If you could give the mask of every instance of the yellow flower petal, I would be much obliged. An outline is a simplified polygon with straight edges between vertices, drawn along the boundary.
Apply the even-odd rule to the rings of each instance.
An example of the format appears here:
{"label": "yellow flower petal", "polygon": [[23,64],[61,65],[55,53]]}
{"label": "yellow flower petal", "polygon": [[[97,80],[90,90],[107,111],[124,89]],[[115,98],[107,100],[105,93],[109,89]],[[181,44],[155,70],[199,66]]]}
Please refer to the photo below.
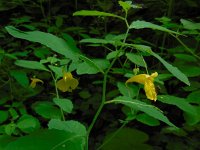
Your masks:
{"label": "yellow flower petal", "polygon": [[56,84],[57,88],[63,92],[68,92],[66,91],[71,92],[73,91],[71,90],[73,90],[77,87],[79,83],[77,79],[73,78],[72,74],[68,72],[67,73],[65,72],[63,76],[63,78],[58,81],[57,82]]}
{"label": "yellow flower petal", "polygon": [[144,87],[145,93],[148,99],[155,101],[157,100],[157,95],[156,90],[154,84],[151,80],[147,79],[144,85]]}
{"label": "yellow flower petal", "polygon": [[137,75],[132,77],[125,82],[127,83],[134,82],[142,84],[144,84],[147,78],[150,77],[149,75],[145,74],[139,74],[141,75]]}
{"label": "yellow flower petal", "polygon": [[31,88],[35,88],[36,87],[36,83],[39,82],[43,83],[41,84],[45,83],[41,80],[37,78],[31,78],[30,88],[31,86]]}
{"label": "yellow flower petal", "polygon": [[138,75],[132,77],[126,81],[126,84],[132,82],[141,83],[139,84],[144,84],[144,87],[145,93],[148,99],[156,101],[157,99],[157,95],[153,81],[154,81],[154,78],[158,76],[158,73],[156,72],[154,73],[153,73],[150,75],[146,74],[142,74]]}

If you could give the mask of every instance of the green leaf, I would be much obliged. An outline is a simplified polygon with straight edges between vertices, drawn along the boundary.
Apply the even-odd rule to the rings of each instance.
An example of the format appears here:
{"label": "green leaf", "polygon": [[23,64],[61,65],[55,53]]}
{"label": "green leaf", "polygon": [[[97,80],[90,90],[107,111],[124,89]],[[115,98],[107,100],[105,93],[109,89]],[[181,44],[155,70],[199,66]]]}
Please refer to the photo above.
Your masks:
{"label": "green leaf", "polygon": [[158,100],[164,103],[177,106],[179,108],[184,111],[189,113],[196,114],[196,112],[193,106],[189,104],[186,100],[186,99],[173,96],[167,95],[159,95],[158,98]]}
{"label": "green leaf", "polygon": [[12,123],[8,124],[7,124],[4,129],[5,129],[5,133],[8,135],[10,135],[14,133],[16,128],[16,124]]}
{"label": "green leaf", "polygon": [[117,86],[121,94],[125,96],[133,98],[134,97],[138,94],[138,87],[134,85],[132,85],[126,86],[124,82],[119,82],[118,81]]}
{"label": "green leaf", "polygon": [[6,146],[5,150],[66,150],[64,149],[71,150],[83,150],[85,140],[80,136],[76,136],[78,135],[69,132],[65,132],[57,130],[39,130],[29,135],[18,138],[16,141],[12,142],[11,142]]}
{"label": "green leaf", "polygon": [[131,4],[132,2],[131,1],[127,1],[123,2],[124,1],[119,1],[119,5],[123,8],[126,13],[127,13],[130,8],[132,7]]}
{"label": "green leaf", "polygon": [[80,123],[77,121],[71,120],[67,121],[63,121],[56,119],[52,119],[48,124],[49,129],[55,129],[65,131],[70,133],[74,133],[78,136],[80,136],[85,137],[87,132],[85,126]]}
{"label": "green leaf", "polygon": [[200,105],[200,98],[199,100],[200,96],[200,90],[196,90],[198,91],[194,91],[188,95],[186,100],[191,103],[198,104]]}
{"label": "green leaf", "polygon": [[168,70],[170,72],[178,79],[188,85],[190,85],[190,83],[186,75],[181,72],[178,68],[173,66],[160,57],[159,55],[153,52],[150,54],[152,55],[158,59]]}
{"label": "green leaf", "polygon": [[164,122],[170,126],[174,126],[175,128],[175,125],[171,123],[165,115],[156,107],[152,105],[147,104],[138,100],[133,99],[129,97],[124,96],[120,96],[113,100],[106,102],[109,103],[118,103],[123,104],[133,109],[142,111],[143,112],[154,118],[155,118]]}
{"label": "green leaf", "polygon": [[37,118],[34,117],[30,115],[25,114],[24,116],[23,114],[22,118],[21,116],[17,122],[17,127],[23,131],[23,132],[28,133],[32,132],[38,129],[39,129],[40,125],[40,124]]}
{"label": "green leaf", "polygon": [[26,73],[22,71],[18,70],[10,70],[10,75],[16,79],[18,83],[24,87],[28,87],[29,85],[29,80]]}
{"label": "green leaf", "polygon": [[200,30],[200,23],[196,23],[183,19],[180,20],[183,25],[184,28],[187,29],[192,30],[196,30],[196,29]]}
{"label": "green leaf", "polygon": [[196,114],[188,113],[189,112],[184,112],[184,114],[183,115],[186,122],[186,124],[191,125],[189,126],[193,126],[199,123],[200,121],[200,114],[199,116],[200,112],[200,106],[193,106],[196,112]]}
{"label": "green leaf", "polygon": [[49,71],[44,65],[39,62],[35,61],[22,60],[18,60],[14,63],[17,65],[21,67],[27,68],[30,69],[35,69],[40,70]]}
{"label": "green leaf", "polygon": [[82,10],[78,11],[74,13],[73,12],[73,16],[95,16],[110,17],[114,17],[124,20],[124,18],[120,16],[110,13],[104,12],[93,10]]}
{"label": "green leaf", "polygon": [[15,137],[6,135],[0,135],[0,150],[4,150],[5,148],[8,144],[16,139]]}
{"label": "green leaf", "polygon": [[7,120],[8,118],[8,111],[6,111],[0,110],[0,124]]}
{"label": "green leaf", "polygon": [[140,114],[136,116],[136,120],[139,121],[144,124],[151,126],[156,126],[160,125],[160,122],[156,119],[144,113],[142,114]]}
{"label": "green leaf", "polygon": [[64,40],[53,35],[52,34],[39,31],[32,31],[26,32],[19,30],[12,26],[6,26],[6,31],[7,29],[8,33],[17,38],[23,39],[34,42],[37,42],[44,45],[48,47],[52,50],[58,53],[63,55],[68,58],[72,59],[76,59],[78,58],[77,54],[73,51],[72,51],[68,45]]}
{"label": "green leaf", "polygon": [[124,46],[134,48],[140,51],[145,53],[150,54],[152,53],[151,47],[145,45],[137,44],[132,44],[124,43],[120,43]]}
{"label": "green leaf", "polygon": [[88,39],[83,39],[79,42],[82,43],[87,43],[100,44],[112,44],[115,42],[112,40],[101,39],[95,38],[86,38]]}
{"label": "green leaf", "polygon": [[131,128],[122,128],[122,129],[118,131],[116,135],[113,138],[113,135],[117,132],[115,131],[113,132],[106,135],[106,136],[103,143],[105,143],[105,144],[102,148],[102,150],[134,150],[152,150],[152,147],[149,145],[144,143],[149,140],[149,138],[147,134],[139,130]]}
{"label": "green leaf", "polygon": [[133,21],[130,26],[129,28],[131,29],[135,28],[133,29],[141,29],[148,28],[156,30],[160,30],[161,31],[175,34],[179,34],[180,36],[180,33],[173,31],[161,26],[154,24],[150,22],[143,21],[137,20],[138,21]]}
{"label": "green leaf", "polygon": [[179,54],[175,54],[173,55],[177,58],[175,59],[179,59],[176,61],[180,61],[181,60],[187,62],[197,62],[198,61],[194,56],[187,54],[181,54],[177,53]]}
{"label": "green leaf", "polygon": [[35,103],[34,102],[33,106],[32,106],[36,113],[40,115],[45,118],[50,119],[59,119],[61,118],[61,114],[60,110],[56,107],[55,107],[53,103],[46,101],[39,101]]}
{"label": "green leaf", "polygon": [[145,61],[141,55],[139,55],[132,53],[126,53],[127,58],[132,62],[139,66],[145,67],[146,66],[146,62]]}
{"label": "green leaf", "polygon": [[179,65],[178,66],[178,67],[183,73],[189,77],[195,77],[200,76],[200,67],[198,66],[192,65],[194,66],[187,64],[183,64],[185,65],[181,64]]}
{"label": "green leaf", "polygon": [[[121,57],[124,54],[123,52],[120,52],[117,50],[116,51],[113,51],[107,54],[106,59],[110,60],[109,59],[112,59],[115,58],[117,55],[118,54],[118,57]],[[119,54],[118,53],[119,53]]]}
{"label": "green leaf", "polygon": [[109,65],[110,64],[108,60],[104,59],[90,59],[84,56],[79,57],[83,60],[85,61],[82,63],[78,64],[77,69],[77,74],[95,74],[99,72],[104,73],[104,71],[103,70],[107,68]]}
{"label": "green leaf", "polygon": [[57,67],[52,65],[48,65],[49,68],[56,74],[56,78],[59,78],[63,76],[63,71],[62,67]]}
{"label": "green leaf", "polygon": [[73,108],[73,104],[72,104],[71,100],[67,99],[55,98],[53,100],[56,105],[58,106],[64,111],[68,113],[71,113]]}

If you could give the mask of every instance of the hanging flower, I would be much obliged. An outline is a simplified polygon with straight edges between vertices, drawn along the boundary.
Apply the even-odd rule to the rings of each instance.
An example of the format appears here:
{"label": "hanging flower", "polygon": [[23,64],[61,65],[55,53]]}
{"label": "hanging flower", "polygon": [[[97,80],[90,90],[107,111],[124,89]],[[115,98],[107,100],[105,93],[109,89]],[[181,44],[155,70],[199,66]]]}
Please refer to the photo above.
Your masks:
{"label": "hanging flower", "polygon": [[63,92],[68,92],[66,91],[71,92],[73,91],[71,90],[73,90],[77,87],[79,83],[77,79],[73,78],[72,74],[69,72],[64,72],[63,78],[58,81],[57,82],[56,84],[57,88]]}
{"label": "hanging flower", "polygon": [[39,82],[43,84],[44,82],[41,80],[37,78],[31,78],[30,88],[31,86],[31,88],[35,88],[37,83]]}
{"label": "hanging flower", "polygon": [[155,87],[153,81],[154,83],[154,78],[158,76],[158,73],[156,72],[154,73],[153,73],[150,75],[146,74],[142,74],[138,75],[132,77],[126,81],[126,84],[132,82],[141,83],[139,84],[144,84],[144,88],[147,98],[151,100],[156,101],[157,99],[157,95]]}

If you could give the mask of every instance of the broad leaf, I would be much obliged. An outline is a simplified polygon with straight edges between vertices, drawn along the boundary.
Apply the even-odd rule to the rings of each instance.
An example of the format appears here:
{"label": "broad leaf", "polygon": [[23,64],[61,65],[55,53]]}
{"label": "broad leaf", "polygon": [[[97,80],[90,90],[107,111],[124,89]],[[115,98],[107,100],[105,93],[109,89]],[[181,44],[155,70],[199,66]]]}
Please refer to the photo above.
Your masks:
{"label": "broad leaf", "polygon": [[72,50],[64,40],[53,35],[52,34],[39,31],[32,31],[26,32],[19,30],[16,28],[12,26],[7,26],[6,29],[8,32],[8,33],[17,38],[23,39],[34,42],[37,42],[46,46],[50,48],[54,51],[65,56],[66,57],[70,59],[77,59],[77,54],[73,51]]}
{"label": "broad leaf", "polygon": [[72,104],[71,100],[67,99],[55,98],[53,100],[55,104],[59,106],[62,110],[68,113],[71,113],[73,108],[73,104]]}
{"label": "broad leaf", "polygon": [[169,121],[167,117],[156,107],[152,105],[147,104],[138,100],[134,100],[129,97],[124,96],[120,96],[113,100],[106,102],[109,103],[118,103],[123,104],[133,109],[142,111],[143,112],[147,114],[152,117],[162,121],[171,126],[174,126],[175,128],[175,125]]}
{"label": "broad leaf", "polygon": [[18,60],[14,63],[17,65],[25,68],[31,69],[35,69],[40,70],[49,71],[44,65],[39,62],[35,61],[23,60]]}
{"label": "broad leaf", "polygon": [[30,115],[24,114],[26,115],[24,115],[21,117],[20,118],[17,122],[17,127],[23,131],[23,132],[28,133],[35,131],[37,129],[39,129],[40,125],[40,124],[37,118],[34,117]]}
{"label": "broad leaf", "polygon": [[4,150],[47,150],[60,150],[64,149],[71,150],[83,150],[84,144],[84,138],[73,133],[56,130],[52,129],[53,130],[40,130],[29,135],[18,138],[16,141],[12,142],[9,143]]}
{"label": "broad leaf", "polygon": [[150,139],[146,133],[136,129],[130,128],[121,128],[123,129],[119,130],[115,136],[113,135],[117,132],[115,131],[110,133],[106,135],[106,136],[103,143],[105,143],[105,144],[102,148],[102,150],[152,150],[152,147],[149,145],[144,143]]}
{"label": "broad leaf", "polygon": [[74,133],[78,136],[80,136],[85,137],[87,132],[86,131],[85,125],[84,127],[81,123],[80,123],[77,121],[72,120],[66,121],[62,121],[57,119],[54,119],[50,120],[50,121],[48,125],[49,129],[53,129],[62,130],[70,133]]}
{"label": "broad leaf", "polygon": [[53,119],[53,118],[57,119],[61,118],[61,114],[60,110],[56,107],[55,107],[53,103],[46,101],[39,101],[35,103],[34,102],[33,106],[32,106],[36,113],[40,115],[45,118],[49,119]]}

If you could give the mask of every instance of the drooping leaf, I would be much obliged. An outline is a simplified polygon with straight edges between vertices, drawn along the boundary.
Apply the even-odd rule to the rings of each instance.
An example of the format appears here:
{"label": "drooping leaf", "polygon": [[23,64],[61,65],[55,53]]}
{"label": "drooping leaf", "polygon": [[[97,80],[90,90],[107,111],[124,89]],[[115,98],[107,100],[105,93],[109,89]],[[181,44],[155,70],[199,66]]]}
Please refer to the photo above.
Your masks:
{"label": "drooping leaf", "polygon": [[32,31],[26,32],[19,30],[16,28],[12,26],[6,26],[6,31],[7,29],[8,33],[17,38],[23,39],[34,42],[37,42],[44,45],[48,47],[52,50],[60,54],[61,54],[70,59],[77,59],[77,54],[73,51],[72,50],[64,40],[53,35],[52,34],[39,31]]}
{"label": "drooping leaf", "polygon": [[111,40],[102,39],[94,38],[86,38],[88,39],[83,39],[79,42],[83,43],[87,43],[100,44],[112,44],[115,42]]}
{"label": "drooping leaf", "polygon": [[109,65],[110,64],[108,60],[104,59],[90,59],[84,56],[79,57],[83,60],[85,61],[83,62],[79,64],[78,63],[77,70],[77,74],[95,74],[99,72],[104,73],[104,71],[103,70],[107,68]]}
{"label": "drooping leaf", "polygon": [[178,79],[188,85],[190,85],[190,83],[186,75],[181,72],[178,68],[173,66],[167,62],[157,54],[153,52],[150,54],[152,55],[158,59],[168,70],[170,72]]}
{"label": "drooping leaf", "polygon": [[180,33],[173,31],[161,26],[154,24],[150,22],[143,21],[137,20],[138,21],[133,21],[130,26],[129,28],[132,29],[141,29],[148,28],[156,30],[159,30],[165,32],[176,34],[180,34]]}
{"label": "drooping leaf", "polygon": [[23,60],[18,60],[14,63],[17,65],[21,67],[27,68],[30,69],[34,69],[48,71],[48,70],[44,65],[39,62],[35,61]]}
{"label": "drooping leaf", "polygon": [[[118,55],[118,57],[120,57],[125,53],[121,52],[120,53],[117,49],[117,51],[113,51],[107,54],[106,59],[108,59],[109,60],[114,58]],[[118,53],[119,53],[120,54],[118,54]]]}
{"label": "drooping leaf", "polygon": [[104,12],[93,10],[81,10],[79,11],[78,11],[74,13],[73,12],[73,16],[95,16],[110,17],[114,17],[124,20],[123,17],[110,13]]}
{"label": "drooping leaf", "polygon": [[177,106],[179,108],[184,111],[189,113],[196,114],[196,112],[193,106],[189,104],[190,103],[186,101],[186,99],[173,96],[167,95],[159,95],[158,98],[158,100],[164,103]]}
{"label": "drooping leaf", "polygon": [[63,76],[63,72],[62,67],[52,66],[54,65],[48,65],[49,68],[56,74],[56,78],[59,78]]}
{"label": "drooping leaf", "polygon": [[132,53],[126,53],[126,57],[132,62],[139,66],[145,67],[146,66],[146,62],[145,61],[141,55],[139,55]]}
{"label": "drooping leaf", "polygon": [[10,70],[10,72],[11,76],[12,76],[16,79],[18,83],[24,87],[28,87],[29,83],[29,80],[26,73],[22,71],[18,70]]}
{"label": "drooping leaf", "polygon": [[200,23],[197,23],[189,21],[184,19],[180,19],[181,23],[182,23],[184,28],[187,29],[192,30],[196,30],[196,29],[200,30]]}
{"label": "drooping leaf", "polygon": [[147,104],[138,100],[133,99],[129,97],[124,96],[120,96],[113,100],[106,102],[109,103],[118,103],[123,104],[133,109],[141,111],[147,114],[152,117],[164,122],[170,126],[174,126],[175,128],[175,125],[169,121],[167,117],[156,107],[152,105]]}
{"label": "drooping leaf", "polygon": [[143,124],[147,124],[149,126],[156,126],[160,125],[160,122],[156,119],[144,113],[142,114],[140,114],[136,116],[136,120],[142,122]]}
{"label": "drooping leaf", "polygon": [[200,105],[200,90],[196,90],[198,91],[194,91],[189,94],[186,99],[187,101],[191,103],[198,104]]}
{"label": "drooping leaf", "polygon": [[68,113],[71,113],[73,108],[73,104],[72,104],[71,100],[67,99],[55,98],[53,100],[55,104],[59,106],[62,110]]}

